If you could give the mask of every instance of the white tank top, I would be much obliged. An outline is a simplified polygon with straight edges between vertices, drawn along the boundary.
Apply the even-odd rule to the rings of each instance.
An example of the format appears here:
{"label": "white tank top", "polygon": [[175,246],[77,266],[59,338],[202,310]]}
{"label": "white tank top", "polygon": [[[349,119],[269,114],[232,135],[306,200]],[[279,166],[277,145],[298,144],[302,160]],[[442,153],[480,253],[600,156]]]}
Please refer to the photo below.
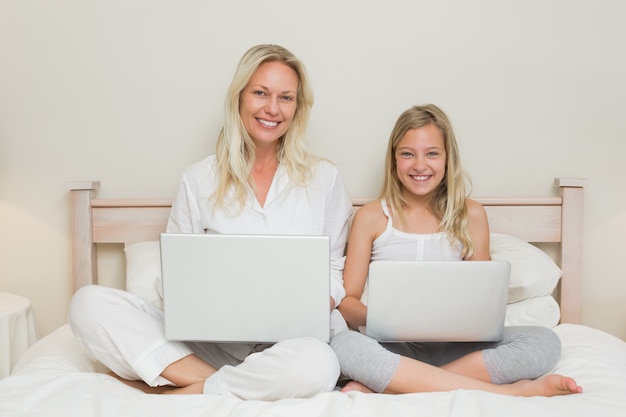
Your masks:
{"label": "white tank top", "polygon": [[382,209],[388,220],[386,228],[380,236],[374,240],[372,250],[371,260],[406,261],[453,261],[462,260],[461,252],[462,246],[459,244],[452,244],[445,233],[419,234],[407,233],[393,228],[392,221],[385,200],[381,200]]}

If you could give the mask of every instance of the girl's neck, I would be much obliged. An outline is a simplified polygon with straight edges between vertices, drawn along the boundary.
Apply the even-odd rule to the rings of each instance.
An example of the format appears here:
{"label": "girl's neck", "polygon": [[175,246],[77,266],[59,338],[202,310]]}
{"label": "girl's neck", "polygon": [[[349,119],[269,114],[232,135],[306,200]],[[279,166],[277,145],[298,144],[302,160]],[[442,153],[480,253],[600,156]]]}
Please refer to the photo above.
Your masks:
{"label": "girl's neck", "polygon": [[418,234],[430,234],[440,232],[440,220],[433,212],[431,208],[431,200],[430,196],[417,196],[412,194],[409,196],[405,196],[406,206],[399,208],[395,210],[402,210],[402,216],[394,216],[394,227],[404,232]]}
{"label": "girl's neck", "polygon": [[425,195],[418,195],[404,191],[403,196],[408,206],[406,209],[411,210],[430,210],[431,205],[432,195],[431,194]]}

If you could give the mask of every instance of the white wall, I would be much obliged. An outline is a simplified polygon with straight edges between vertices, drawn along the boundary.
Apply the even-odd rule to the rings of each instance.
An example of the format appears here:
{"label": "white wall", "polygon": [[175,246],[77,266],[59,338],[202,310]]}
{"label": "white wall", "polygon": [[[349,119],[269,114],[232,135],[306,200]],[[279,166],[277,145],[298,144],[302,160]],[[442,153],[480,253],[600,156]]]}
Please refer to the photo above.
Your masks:
{"label": "white wall", "polygon": [[65,0],[0,0],[0,290],[22,294],[32,300],[42,335],[64,323],[71,291],[67,180],[102,180],[101,197],[172,197],[182,168],[212,151],[221,122],[223,95],[240,55],[253,44],[269,42],[287,46],[306,63],[317,95],[310,132],[311,149],[337,162],[352,197],[374,197],[378,193],[386,141],[396,117],[409,105],[433,102],[445,109],[456,127],[465,166],[473,178],[475,196],[546,196],[555,193],[551,183],[556,176],[589,178],[586,194],[583,322],[626,339],[626,265],[624,257],[626,226],[625,164],[626,56],[624,51],[626,4],[618,0],[438,1],[408,0],[295,2],[288,0],[245,1]]}

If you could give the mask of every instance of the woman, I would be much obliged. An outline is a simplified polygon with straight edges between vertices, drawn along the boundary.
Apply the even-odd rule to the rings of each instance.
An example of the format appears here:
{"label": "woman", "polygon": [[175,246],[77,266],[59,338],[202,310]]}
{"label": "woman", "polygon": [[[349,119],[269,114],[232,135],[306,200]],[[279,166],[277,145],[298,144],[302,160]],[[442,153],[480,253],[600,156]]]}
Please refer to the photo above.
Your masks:
{"label": "woman", "polygon": [[[338,308],[352,330],[365,325],[367,307],[360,301],[365,286],[370,260],[414,261],[418,260],[489,260],[489,226],[484,208],[474,200],[467,200],[457,144],[448,118],[437,106],[427,105],[408,109],[400,116],[389,138],[384,185],[380,200],[366,205],[357,212],[350,233],[344,276],[346,297]],[[534,380],[553,368],[560,355],[560,340],[550,329],[539,327],[508,327],[500,343],[380,343],[355,331],[347,331],[336,334],[331,341],[345,375],[352,380],[342,391],[358,390],[368,392],[402,393],[462,389],[476,389],[512,395],[552,395],[573,393],[582,391],[571,378],[554,375]]]}
{"label": "woman", "polygon": [[[226,100],[224,125],[218,140],[215,154],[185,169],[169,218],[167,232],[180,233],[311,234],[331,236],[332,269],[330,309],[339,303],[345,294],[342,284],[343,255],[351,204],[337,170],[333,165],[310,154],[304,149],[303,140],[313,98],[304,66],[291,52],[277,45],[258,45],[247,51],[241,59],[229,89]],[[70,325],[75,335],[86,350],[110,368],[114,376],[131,385],[149,392],[229,394],[244,399],[273,400],[290,397],[308,397],[334,388],[340,370],[336,358],[328,345],[311,338],[290,340],[271,345],[170,342],[164,338],[163,313],[128,292],[97,286],[87,286],[73,296],[70,308]],[[200,322],[220,318],[199,318]]]}

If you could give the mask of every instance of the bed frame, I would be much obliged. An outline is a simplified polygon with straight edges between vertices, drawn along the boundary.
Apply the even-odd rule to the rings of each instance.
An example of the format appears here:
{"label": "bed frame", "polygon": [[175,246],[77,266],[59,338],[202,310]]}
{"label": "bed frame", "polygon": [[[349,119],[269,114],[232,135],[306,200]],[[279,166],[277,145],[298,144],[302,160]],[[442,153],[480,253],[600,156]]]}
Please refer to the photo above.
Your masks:
{"label": "bed frame", "polygon": [[[515,198],[475,198],[485,207],[489,220],[491,232],[511,235],[532,243],[556,243],[558,247],[557,262],[562,269],[563,275],[555,295],[560,305],[562,323],[580,323],[581,316],[582,276],[583,194],[586,179],[555,178],[554,185],[560,189],[559,196],[549,197]],[[172,199],[97,199],[94,192],[101,187],[99,181],[69,182],[66,187],[70,190],[73,258],[73,286],[75,290],[85,285],[98,283],[96,245],[100,243],[118,243],[125,244],[143,241],[158,240],[160,233],[165,230]],[[353,199],[355,210],[371,199]]]}

